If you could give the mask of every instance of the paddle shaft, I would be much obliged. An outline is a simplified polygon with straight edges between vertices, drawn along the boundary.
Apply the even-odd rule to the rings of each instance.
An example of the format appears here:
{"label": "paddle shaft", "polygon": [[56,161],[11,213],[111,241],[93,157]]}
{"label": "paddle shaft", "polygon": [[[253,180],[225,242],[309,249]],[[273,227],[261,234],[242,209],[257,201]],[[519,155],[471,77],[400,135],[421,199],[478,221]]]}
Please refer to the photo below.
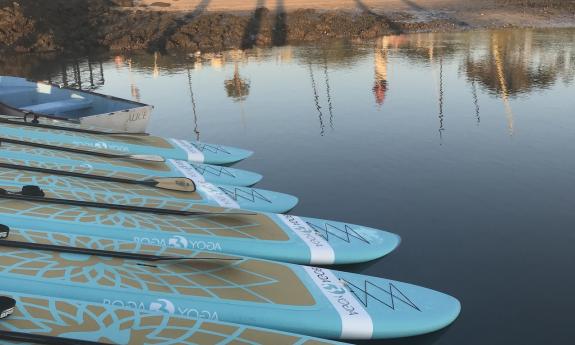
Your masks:
{"label": "paddle shaft", "polygon": [[130,184],[147,186],[154,187],[158,182],[151,180],[147,181],[126,179],[124,178],[112,177],[97,175],[81,173],[77,172],[65,171],[55,169],[35,167],[29,166],[23,166],[15,164],[6,163],[0,162],[0,168],[19,170],[26,171],[42,173],[65,176],[82,178],[98,180],[103,181]]}
{"label": "paddle shaft", "polygon": [[90,255],[133,260],[158,262],[159,261],[173,261],[196,260],[211,260],[234,261],[240,260],[235,258],[201,257],[197,258],[193,257],[176,257],[134,253],[86,248],[71,247],[65,246],[37,243],[25,242],[6,240],[0,240],[0,246],[14,248],[18,248],[36,250],[54,251],[58,252],[75,254]]}
{"label": "paddle shaft", "polygon": [[53,345],[109,345],[112,343],[107,343],[94,341],[90,341],[77,339],[73,339],[61,337],[44,335],[27,333],[11,331],[0,330],[0,339],[18,342],[22,342],[38,344]]}
{"label": "paddle shaft", "polygon": [[51,198],[40,196],[23,195],[1,189],[0,198],[36,202],[51,203],[65,205],[100,208],[124,211],[149,213],[165,215],[192,216],[205,216],[216,215],[223,216],[246,215],[255,215],[251,212],[217,212],[195,211],[187,211],[138,206],[131,206],[119,204],[115,204],[101,203],[89,201]]}
{"label": "paddle shaft", "polygon": [[52,150],[63,151],[67,152],[80,154],[84,154],[101,157],[108,158],[130,159],[132,156],[117,154],[100,152],[96,151],[78,149],[69,147],[52,145],[19,140],[0,137],[0,143],[3,142],[12,143],[12,144],[29,146]]}

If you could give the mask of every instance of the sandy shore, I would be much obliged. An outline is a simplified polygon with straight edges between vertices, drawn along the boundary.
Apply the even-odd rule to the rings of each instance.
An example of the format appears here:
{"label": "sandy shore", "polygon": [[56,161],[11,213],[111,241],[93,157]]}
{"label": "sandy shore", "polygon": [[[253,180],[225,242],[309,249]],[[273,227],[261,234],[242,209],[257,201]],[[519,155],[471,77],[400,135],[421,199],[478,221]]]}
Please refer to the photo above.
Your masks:
{"label": "sandy shore", "polygon": [[[421,21],[450,18],[476,28],[484,27],[519,26],[545,27],[552,26],[575,26],[575,1],[569,0],[563,0],[561,5],[545,6],[545,1],[531,1],[479,0],[255,0],[251,1],[235,0],[135,0],[134,5],[143,9],[157,11],[191,12],[196,11],[241,13],[252,12],[258,7],[265,7],[274,12],[291,12],[301,9],[311,9],[321,11],[336,11],[357,12],[370,11],[376,14],[385,15],[401,12],[409,14]],[[539,2],[542,6],[533,6]],[[522,6],[523,2],[531,5]]]}

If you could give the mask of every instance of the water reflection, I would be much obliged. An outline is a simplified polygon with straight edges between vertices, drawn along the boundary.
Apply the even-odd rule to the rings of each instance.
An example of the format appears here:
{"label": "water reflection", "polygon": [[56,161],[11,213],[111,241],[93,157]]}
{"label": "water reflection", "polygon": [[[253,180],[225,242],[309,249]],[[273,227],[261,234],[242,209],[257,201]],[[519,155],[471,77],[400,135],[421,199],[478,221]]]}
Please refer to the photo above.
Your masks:
{"label": "water reflection", "polygon": [[238,62],[234,62],[234,73],[232,78],[225,80],[224,84],[228,97],[232,98],[234,101],[239,102],[245,101],[249,94],[250,86],[250,81],[240,76]]}
{"label": "water reflection", "polygon": [[402,35],[396,35],[392,36],[385,36],[377,40],[375,44],[374,63],[375,68],[374,73],[375,78],[374,85],[372,89],[375,97],[376,104],[381,107],[384,103],[389,88],[388,79],[388,72],[389,54],[390,50],[397,52],[402,45],[408,40],[408,36]]}
{"label": "water reflection", "polygon": [[[384,37],[374,42],[329,41],[316,46],[291,46],[210,54],[126,54],[116,58],[108,56],[90,57],[91,73],[86,60],[47,56],[21,56],[0,58],[0,74],[21,75],[37,79],[66,80],[68,84],[94,85],[100,91],[126,98],[137,97],[156,106],[149,131],[164,136],[202,140],[252,149],[257,153],[238,167],[265,174],[260,187],[296,194],[302,200],[295,213],[389,229],[401,235],[405,244],[392,256],[362,267],[365,273],[416,283],[450,293],[462,300],[464,314],[451,328],[421,338],[390,341],[389,344],[468,344],[469,334],[486,325],[493,330],[474,343],[513,343],[517,334],[505,335],[509,330],[525,330],[526,342],[549,338],[549,332],[533,333],[529,331],[556,328],[561,320],[568,322],[574,300],[563,298],[573,292],[574,278],[556,286],[561,290],[536,301],[532,298],[550,281],[564,280],[573,263],[573,199],[575,162],[573,156],[575,45],[575,30],[506,30],[458,33],[426,33]],[[513,290],[516,303],[493,314],[488,302],[499,300]],[[531,316],[546,310],[566,310],[555,318],[535,319]],[[571,334],[554,331],[556,343],[572,338]],[[230,85],[237,98],[229,97],[226,85]]]}
{"label": "water reflection", "polygon": [[68,62],[63,62],[59,64],[59,70],[53,72],[47,75],[46,80],[60,85],[67,86],[89,91],[96,90],[105,84],[104,69],[102,64],[103,60],[98,58],[95,62],[92,58],[86,58],[84,59],[73,59]]}
{"label": "water reflection", "polygon": [[[412,82],[421,83],[431,82],[436,92],[438,131],[441,140],[447,129],[446,101],[448,97],[469,98],[470,112],[478,126],[481,122],[480,99],[494,98],[500,100],[500,108],[505,117],[508,134],[513,135],[516,130],[513,101],[519,96],[552,87],[559,81],[567,85],[572,84],[575,77],[575,37],[572,30],[501,30],[461,33],[428,33],[386,36],[371,43],[340,41],[323,44],[317,47],[297,47],[287,46],[270,49],[258,48],[206,54],[142,54],[118,55],[113,58],[116,73],[127,74],[127,89],[132,100],[147,101],[143,95],[145,88],[154,88],[154,82],[142,77],[147,75],[158,81],[165,75],[185,75],[190,100],[188,112],[193,115],[195,136],[199,139],[197,96],[204,93],[206,79],[193,81],[194,75],[206,67],[214,71],[224,71],[227,77],[222,80],[225,93],[238,107],[245,125],[245,108],[250,101],[247,96],[254,93],[253,101],[258,102],[259,93],[270,85],[263,74],[252,66],[276,64],[276,68],[290,70],[288,74],[278,78],[277,86],[297,84],[298,89],[309,90],[307,112],[316,116],[321,137],[336,128],[335,110],[339,95],[345,95],[348,90],[369,81],[359,77],[363,69],[372,68],[373,78],[366,86],[377,109],[384,112],[390,102],[397,102],[412,91],[404,86],[404,76],[412,70],[418,73]],[[102,56],[73,59],[50,56],[18,56],[0,61],[0,74],[25,76],[88,90],[102,89],[106,81],[105,74],[112,73],[104,66],[111,58]],[[345,71],[350,71],[354,76],[346,81],[339,76]],[[302,78],[290,76],[299,75],[298,68],[307,75],[307,84]],[[463,76],[468,85],[462,89],[459,85],[459,76]],[[394,93],[389,93],[392,82]],[[400,70],[402,74],[390,72]]]}
{"label": "water reflection", "polygon": [[313,69],[311,62],[308,64],[309,70],[309,75],[313,92],[313,97],[316,110],[317,110],[320,129],[320,134],[322,137],[325,133],[325,124],[324,126],[322,107],[321,108],[320,102],[317,85],[315,79]]}
{"label": "water reflection", "polygon": [[188,65],[186,72],[187,70],[187,75],[188,85],[190,96],[191,101],[193,118],[195,139],[200,142],[200,132],[198,124],[198,116],[195,97],[194,94],[192,80],[192,75],[191,70]]}

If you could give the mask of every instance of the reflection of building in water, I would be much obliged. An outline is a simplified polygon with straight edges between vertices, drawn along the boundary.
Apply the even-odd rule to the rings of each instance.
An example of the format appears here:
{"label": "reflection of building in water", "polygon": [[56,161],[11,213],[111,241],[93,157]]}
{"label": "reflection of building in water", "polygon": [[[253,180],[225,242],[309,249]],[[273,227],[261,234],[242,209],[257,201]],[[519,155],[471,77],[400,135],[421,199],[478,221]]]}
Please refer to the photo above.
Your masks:
{"label": "reflection of building in water", "polygon": [[141,102],[141,95],[139,87],[135,83],[133,72],[133,61],[131,57],[127,58],[121,55],[116,55],[114,58],[114,65],[116,70],[119,71],[123,69],[127,66],[128,72],[129,84],[130,90],[130,94],[133,101]]}
{"label": "reflection of building in water", "polygon": [[387,74],[388,54],[389,36],[385,36],[377,41],[374,61],[375,67],[375,78],[374,85],[372,89],[375,96],[376,103],[380,106],[384,104],[387,89],[388,87]]}
{"label": "reflection of building in water", "polygon": [[400,35],[394,36],[385,36],[377,40],[374,57],[374,62],[375,70],[374,77],[375,75],[374,85],[372,89],[375,97],[376,104],[380,106],[385,102],[385,98],[389,87],[388,80],[388,56],[390,49],[397,50],[406,40],[404,36]]}
{"label": "reflection of building in water", "polygon": [[572,80],[575,73],[575,56],[574,52],[575,40],[572,34],[566,40],[566,36],[559,35],[562,44],[554,44],[549,40],[555,38],[539,33],[535,36],[532,30],[497,30],[485,33],[480,40],[474,42],[474,52],[469,52],[465,61],[465,71],[469,79],[473,79],[477,81],[493,94],[503,97],[511,98],[516,95],[550,87],[559,79],[566,81]]}
{"label": "reflection of building in water", "polygon": [[128,59],[127,58],[130,83],[130,93],[132,97],[132,99],[138,102],[140,102],[141,99],[140,94],[140,90],[135,83],[132,70],[132,58]]}
{"label": "reflection of building in water", "polygon": [[280,47],[275,47],[274,50],[277,64],[278,63],[290,63],[293,59],[293,48],[290,46],[282,46]]}
{"label": "reflection of building in water", "polygon": [[[568,44],[554,45],[543,35],[533,35],[533,30],[498,30],[486,33],[480,42],[475,42],[475,52],[468,51],[465,61],[465,71],[469,80],[473,83],[478,82],[489,91],[502,99],[509,133],[512,136],[514,132],[514,119],[510,100],[517,95],[551,87],[558,79],[572,80],[575,68],[573,45]],[[571,43],[575,41],[571,37]],[[478,45],[483,49],[477,49]]]}
{"label": "reflection of building in water", "polygon": [[50,82],[69,87],[72,87],[84,90],[96,90],[104,84],[104,74],[102,62],[95,62],[90,58],[84,58],[86,59],[68,61],[62,62],[59,73],[53,73],[46,79]]}

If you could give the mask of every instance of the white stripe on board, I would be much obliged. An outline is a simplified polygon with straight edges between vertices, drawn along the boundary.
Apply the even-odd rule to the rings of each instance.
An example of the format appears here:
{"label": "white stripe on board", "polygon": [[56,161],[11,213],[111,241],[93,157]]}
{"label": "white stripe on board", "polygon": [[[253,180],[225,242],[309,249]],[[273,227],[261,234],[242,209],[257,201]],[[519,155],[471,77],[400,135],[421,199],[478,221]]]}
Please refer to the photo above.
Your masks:
{"label": "white stripe on board", "polygon": [[205,182],[205,177],[196,170],[191,164],[186,161],[180,160],[168,159],[168,163],[177,169],[181,173],[186,177],[192,180],[196,183]]}
{"label": "white stripe on board", "polygon": [[179,139],[175,139],[171,138],[173,139],[169,139],[172,143],[176,145],[187,153],[187,159],[194,162],[203,163],[204,159],[204,154],[194,146],[191,142],[184,140]]}
{"label": "white stripe on board", "polygon": [[240,208],[239,204],[216,186],[212,184],[205,182],[198,182],[197,187],[211,199],[217,202],[219,206],[230,208]]}
{"label": "white stripe on board", "polygon": [[373,321],[370,315],[352,293],[348,290],[344,284],[340,282],[333,272],[328,269],[304,266],[305,270],[339,314],[341,321],[341,338],[346,339],[370,339],[373,334]]}
{"label": "white stripe on board", "polygon": [[291,229],[306,243],[310,250],[311,257],[310,260],[310,264],[333,264],[335,261],[335,254],[333,249],[329,243],[303,220],[299,217],[291,215],[282,215],[277,216]]}

